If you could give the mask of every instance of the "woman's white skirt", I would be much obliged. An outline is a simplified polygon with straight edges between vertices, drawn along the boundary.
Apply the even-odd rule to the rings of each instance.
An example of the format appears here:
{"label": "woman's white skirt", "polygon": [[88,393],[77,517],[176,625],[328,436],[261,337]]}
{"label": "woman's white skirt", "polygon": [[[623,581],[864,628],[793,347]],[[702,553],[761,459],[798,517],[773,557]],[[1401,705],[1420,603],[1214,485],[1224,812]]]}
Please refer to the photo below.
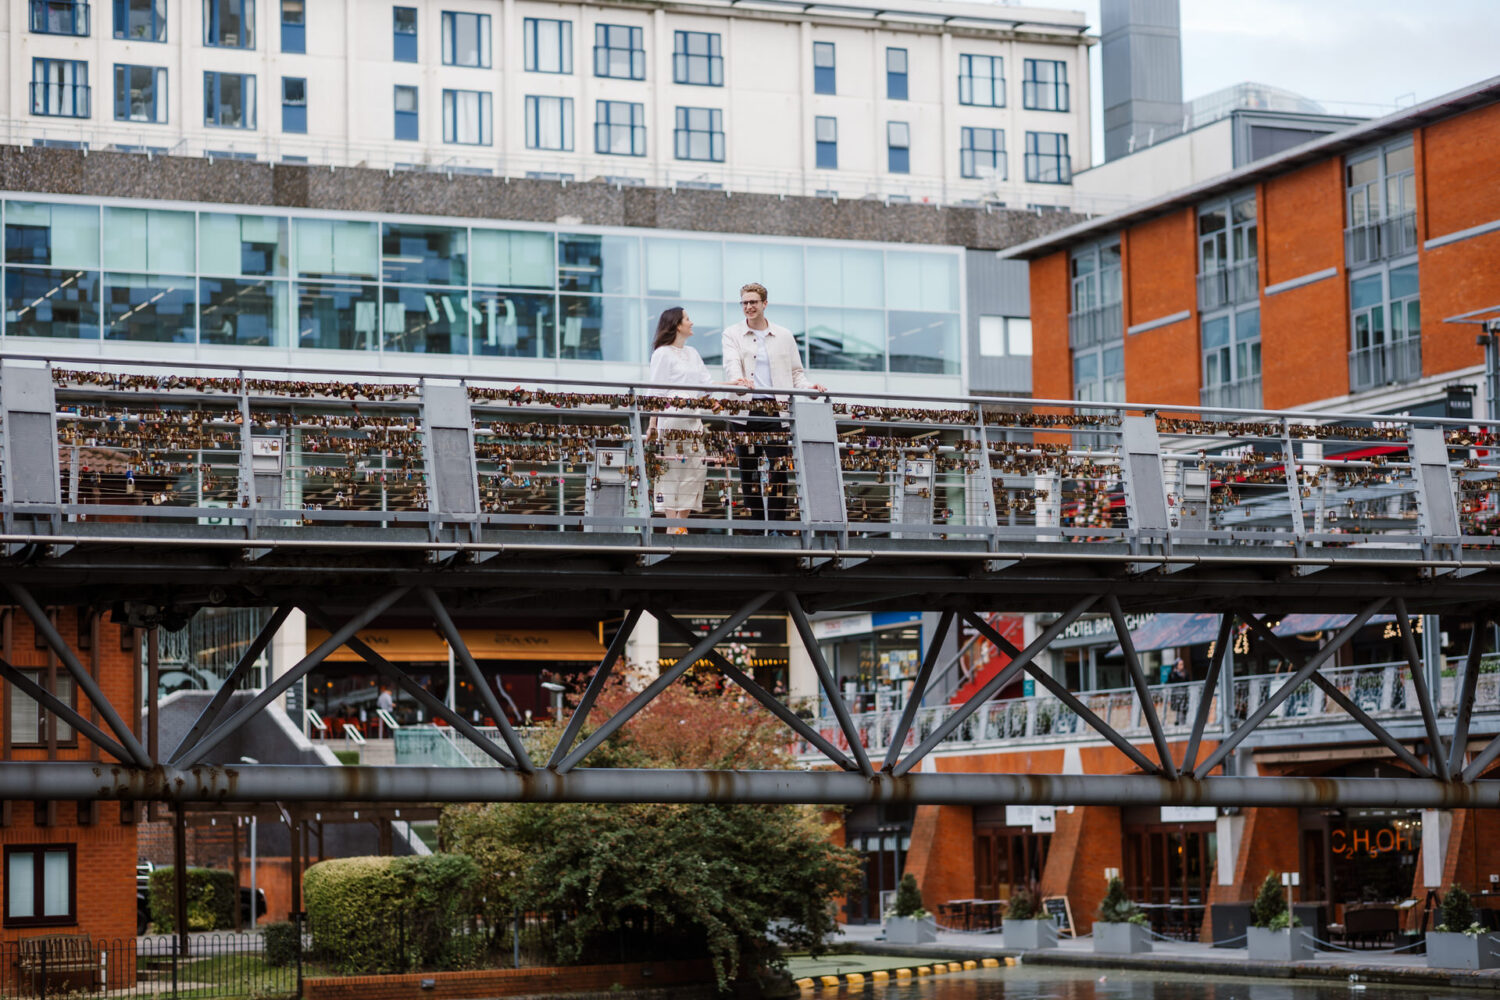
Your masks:
{"label": "woman's white skirt", "polygon": [[702,421],[696,418],[660,417],[658,421],[658,435],[661,439],[659,456],[664,466],[654,487],[654,506],[657,511],[676,510],[701,511],[706,480],[705,456],[702,441],[696,438],[671,440],[669,432],[687,432],[696,434],[702,431]]}

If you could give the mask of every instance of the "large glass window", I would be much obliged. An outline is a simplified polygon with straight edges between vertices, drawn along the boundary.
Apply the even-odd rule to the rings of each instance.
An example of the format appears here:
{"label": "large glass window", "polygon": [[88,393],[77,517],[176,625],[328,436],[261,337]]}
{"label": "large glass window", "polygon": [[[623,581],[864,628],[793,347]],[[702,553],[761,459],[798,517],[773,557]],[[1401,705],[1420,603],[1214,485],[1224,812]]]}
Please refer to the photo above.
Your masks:
{"label": "large glass window", "polygon": [[1236,312],[1227,312],[1202,321],[1204,402],[1224,405],[1255,408],[1259,403],[1259,380],[1261,373],[1261,350],[1258,306]]}
{"label": "large glass window", "polygon": [[316,219],[297,219],[295,225],[296,262],[299,276],[310,278],[336,278],[349,277],[373,279],[379,275],[380,249],[375,223]]}
{"label": "large glass window", "polygon": [[1003,129],[974,128],[965,126],[961,128],[960,163],[961,176],[968,178],[991,178],[1002,181],[1008,179],[1007,162]]}
{"label": "large glass window", "polygon": [[466,229],[411,223],[385,223],[382,228],[382,254],[383,278],[387,282],[433,285],[463,285],[467,283],[467,233]]}
{"label": "large glass window", "polygon": [[41,33],[86,36],[90,35],[90,4],[85,0],[30,0],[30,30],[34,33]]}
{"label": "large glass window", "polygon": [[535,149],[565,151],[573,151],[573,103],[572,98],[536,96],[528,95],[525,99],[526,148]]}
{"label": "large glass window", "polygon": [[960,340],[958,319],[959,301],[958,272],[948,255],[895,251],[886,251],[885,258],[886,305],[888,309],[888,362],[890,371],[953,374],[958,373]]}
{"label": "large glass window", "polygon": [[1026,132],[1026,181],[1034,183],[1071,184],[1071,162],[1069,152],[1068,135],[1059,133],[1039,132]]}
{"label": "large glass window", "polygon": [[886,317],[880,308],[882,296],[871,299],[871,290],[884,287],[882,254],[878,251],[811,245],[805,251],[808,362],[811,367],[840,370],[882,371],[886,364]]}
{"label": "large glass window", "polygon": [[5,203],[5,263],[11,264],[37,265],[70,268],[97,268],[99,264],[100,213],[98,206],[15,201]]}
{"label": "large glass window", "polygon": [[287,344],[286,331],[288,291],[288,281],[262,278],[199,278],[199,314],[200,342],[206,344],[283,347]]}
{"label": "large glass window", "polygon": [[525,18],[524,23],[525,60],[524,69],[529,72],[564,74],[572,74],[572,22],[568,20]]}
{"label": "large glass window", "polygon": [[1199,270],[1198,285],[1198,303],[1200,311],[1209,312],[1240,302],[1256,299],[1259,295],[1256,203],[1254,193],[1202,206],[1198,211]]}
{"label": "large glass window", "polygon": [[471,235],[470,273],[473,284],[526,289],[550,289],[554,287],[557,264],[553,234],[545,232],[513,231],[474,229]]}
{"label": "large glass window", "polygon": [[645,80],[645,55],[643,45],[643,30],[638,27],[600,23],[595,25],[594,68],[595,76],[600,77],[639,80]]}
{"label": "large glass window", "polygon": [[674,36],[674,83],[704,86],[723,86],[723,61],[721,47],[721,37],[718,33],[675,31]]}
{"label": "large glass window", "polygon": [[838,169],[837,121],[834,117],[815,116],[815,144],[816,168],[821,169]]}
{"label": "large glass window", "polygon": [[460,291],[441,288],[385,287],[382,314],[382,348],[387,351],[435,354],[469,354],[468,336],[467,295]]}
{"label": "large glass window", "polygon": [[645,357],[649,343],[642,316],[640,299],[563,295],[560,299],[559,357],[566,359],[595,360],[618,362],[639,362]]}
{"label": "large glass window", "polygon": [[1066,63],[1060,61],[1024,59],[1023,105],[1025,109],[1065,112],[1069,110],[1069,89]]}
{"label": "large glass window", "polygon": [[491,62],[490,14],[443,11],[442,16],[442,41],[443,61],[444,65],[485,68],[490,68]]}
{"label": "large glass window", "polygon": [[255,48],[255,0],[203,0],[205,34],[204,44],[210,46],[249,49]]}
{"label": "large glass window", "polygon": [[397,6],[392,8],[393,14],[393,61],[418,62],[418,22],[416,7]]}
{"label": "large glass window", "polygon": [[655,238],[645,238],[644,243],[644,259],[645,295],[686,300],[718,301],[725,288],[722,264],[721,244],[717,241]]}
{"label": "large glass window", "polygon": [[408,141],[419,141],[419,113],[418,88],[414,86],[395,85],[393,92],[393,101],[394,113],[393,132],[395,140]]}
{"label": "large glass window", "polygon": [[1351,389],[1360,391],[1391,383],[1409,382],[1421,378],[1420,302],[1417,264],[1411,264],[1353,278],[1350,285],[1352,342],[1351,359]]}
{"label": "large glass window", "polygon": [[195,269],[195,220],[193,212],[115,207],[105,207],[103,218],[103,267],[108,269],[177,274],[191,274]]}
{"label": "large glass window", "polygon": [[379,297],[377,286],[373,284],[300,282],[296,285],[298,346],[309,349],[376,351],[380,348],[380,335],[378,327]]}
{"label": "large glass window", "polygon": [[12,266],[5,269],[5,311],[7,336],[18,336],[97,340],[100,335],[100,276],[98,271],[46,268],[21,268]]}
{"label": "large glass window", "polygon": [[281,18],[281,52],[291,54],[300,54],[306,51],[305,0],[280,0]]}
{"label": "large glass window", "polygon": [[887,100],[908,100],[908,50],[904,48],[886,48],[886,66]]}
{"label": "large glass window", "polygon": [[166,12],[167,0],[113,0],[113,36],[118,39],[124,39],[136,41],[163,42],[167,41],[167,21]]}
{"label": "large glass window", "polygon": [[31,114],[39,116],[90,118],[90,89],[88,81],[88,63],[84,61],[35,58],[33,62],[33,73],[31,87]]}
{"label": "large glass window", "polygon": [[1346,231],[1346,264],[1353,268],[1383,260],[1415,253],[1417,247],[1414,154],[1411,137],[1405,136],[1384,146],[1352,156],[1345,162],[1348,227]]}
{"label": "large glass window", "polygon": [[488,92],[453,90],[443,90],[444,143],[475,145],[492,145],[492,97]]}
{"label": "large glass window", "polygon": [[204,73],[204,94],[205,126],[251,130],[256,128],[256,77],[252,74],[224,73],[209,71]]}
{"label": "large glass window", "polygon": [[634,156],[646,156],[644,105],[640,103],[599,100],[596,104],[595,150],[599,154]]}
{"label": "large glass window", "polygon": [[723,112],[718,109],[686,107],[678,106],[676,110],[676,126],[674,132],[674,150],[676,159],[723,162],[725,157],[725,140],[723,128]]}
{"label": "large glass window", "polygon": [[1124,380],[1123,344],[1117,342],[1087,350],[1075,350],[1073,356],[1073,389],[1076,400],[1107,402],[1122,402],[1124,398]]}
{"label": "large glass window", "polygon": [[557,267],[559,288],[566,292],[600,293],[608,295],[638,295],[640,291],[640,259],[639,242],[635,237],[576,234],[561,234],[557,242],[558,260]]}
{"label": "large glass window", "polygon": [[887,126],[888,172],[893,173],[906,174],[910,173],[910,128],[907,122],[889,122]]}
{"label": "large glass window", "polygon": [[836,80],[836,53],[835,44],[831,42],[813,42],[814,93],[832,95],[837,93]]}
{"label": "large glass window", "polygon": [[115,101],[115,120],[156,123],[168,122],[167,104],[166,68],[115,64],[114,69]]}
{"label": "large glass window", "polygon": [[1005,82],[1003,72],[1003,57],[995,56],[960,54],[959,100],[961,104],[990,107],[1005,107]]}
{"label": "large glass window", "polygon": [[307,83],[305,78],[282,77],[282,131],[288,133],[307,133]]}
{"label": "large glass window", "polygon": [[982,357],[1030,357],[1032,353],[1032,330],[1031,319],[1024,317],[1007,317],[995,315],[983,315],[978,318],[979,352]]}
{"label": "large glass window", "polygon": [[196,300],[194,279],[185,275],[157,275],[105,272],[103,294],[104,310],[104,338],[112,340],[190,344],[196,342]]}
{"label": "large glass window", "polygon": [[503,290],[476,289],[473,293],[472,316],[473,353],[480,355],[514,357],[556,357],[556,330],[555,299],[553,295]]}
{"label": "large glass window", "polygon": [[288,223],[284,217],[205,212],[199,215],[199,233],[200,237],[199,272],[207,274],[285,277],[288,272]]}
{"label": "large glass window", "polygon": [[68,926],[77,924],[75,896],[76,847],[71,844],[46,844],[42,845],[7,845],[4,850],[5,872],[5,900],[4,923],[7,927]]}

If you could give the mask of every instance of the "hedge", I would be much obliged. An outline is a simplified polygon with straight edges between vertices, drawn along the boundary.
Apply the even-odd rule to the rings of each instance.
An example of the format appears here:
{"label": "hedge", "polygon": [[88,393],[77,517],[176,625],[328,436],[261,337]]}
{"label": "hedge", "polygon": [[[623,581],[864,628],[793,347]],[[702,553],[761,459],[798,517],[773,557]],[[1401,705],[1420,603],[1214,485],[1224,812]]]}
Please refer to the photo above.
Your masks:
{"label": "hedge", "polygon": [[[233,873],[229,871],[203,868],[187,868],[187,921],[189,931],[205,931],[231,928],[234,924],[234,909],[238,901],[237,887]],[[148,897],[150,917],[158,933],[175,933],[175,891],[174,870],[171,866],[154,869],[150,876]]]}
{"label": "hedge", "polygon": [[406,971],[438,965],[453,969],[468,963],[464,955],[471,940],[460,932],[477,907],[479,869],[472,859],[464,855],[439,854],[413,857],[366,857],[328,860],[311,866],[303,877],[303,894],[314,950],[346,974]]}
{"label": "hedge", "polygon": [[300,945],[298,926],[293,923],[284,921],[265,925],[263,935],[265,963],[273,967],[282,967],[295,963]]}

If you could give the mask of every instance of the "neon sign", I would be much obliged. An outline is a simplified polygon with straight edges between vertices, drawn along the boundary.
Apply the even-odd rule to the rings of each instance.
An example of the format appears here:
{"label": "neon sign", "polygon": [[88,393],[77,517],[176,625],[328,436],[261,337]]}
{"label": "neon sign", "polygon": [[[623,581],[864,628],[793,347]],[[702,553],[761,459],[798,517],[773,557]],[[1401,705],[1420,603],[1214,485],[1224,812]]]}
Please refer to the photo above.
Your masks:
{"label": "neon sign", "polygon": [[1372,858],[1388,853],[1404,850],[1410,851],[1416,849],[1409,834],[1406,830],[1383,827],[1375,831],[1365,828],[1356,828],[1351,830],[1335,829],[1330,832],[1330,848],[1333,854],[1346,858],[1352,858],[1358,854],[1366,854]]}

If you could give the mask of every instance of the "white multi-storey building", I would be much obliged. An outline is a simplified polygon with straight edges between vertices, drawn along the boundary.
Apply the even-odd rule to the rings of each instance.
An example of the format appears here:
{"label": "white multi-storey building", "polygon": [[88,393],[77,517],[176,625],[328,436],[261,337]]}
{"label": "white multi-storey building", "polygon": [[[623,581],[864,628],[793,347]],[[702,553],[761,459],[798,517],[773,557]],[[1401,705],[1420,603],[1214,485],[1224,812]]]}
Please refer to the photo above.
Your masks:
{"label": "white multi-storey building", "polygon": [[824,3],[795,0],[716,0],[591,3],[488,0],[9,0],[0,6],[6,141],[250,158],[265,161],[416,169],[794,194],[941,202],[986,201],[1016,207],[1071,205],[1070,175],[1090,164],[1088,28],[1081,13],[1000,4],[904,0],[897,10],[864,0]]}

